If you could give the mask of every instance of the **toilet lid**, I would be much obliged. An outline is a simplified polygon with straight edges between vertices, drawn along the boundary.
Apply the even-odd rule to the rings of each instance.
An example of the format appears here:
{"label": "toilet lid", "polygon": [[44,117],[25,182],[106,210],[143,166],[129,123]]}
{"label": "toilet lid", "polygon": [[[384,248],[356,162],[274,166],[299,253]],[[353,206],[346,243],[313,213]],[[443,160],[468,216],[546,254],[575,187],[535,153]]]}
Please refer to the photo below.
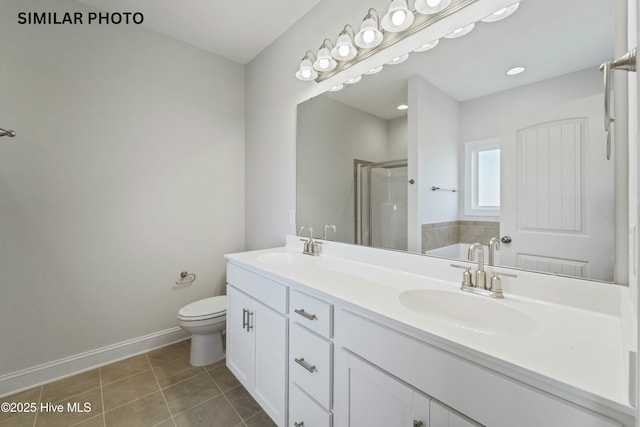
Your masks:
{"label": "toilet lid", "polygon": [[222,295],[203,299],[189,304],[179,310],[178,317],[190,320],[196,320],[214,317],[218,317],[226,314],[226,296]]}

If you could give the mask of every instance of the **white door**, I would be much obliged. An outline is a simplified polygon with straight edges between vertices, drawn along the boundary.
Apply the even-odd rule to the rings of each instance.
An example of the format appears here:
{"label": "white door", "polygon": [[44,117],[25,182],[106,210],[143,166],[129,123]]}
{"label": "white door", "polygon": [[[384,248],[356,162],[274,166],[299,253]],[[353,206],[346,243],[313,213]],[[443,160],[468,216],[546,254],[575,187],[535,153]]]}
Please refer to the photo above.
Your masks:
{"label": "white door", "polygon": [[[604,153],[605,135],[602,128],[603,106],[601,94],[503,120],[501,128],[501,201],[500,232],[503,239],[501,250],[501,264],[534,270],[609,281],[613,281],[614,231],[614,180],[613,161],[607,161]],[[503,244],[506,236],[511,237],[511,243]]]}

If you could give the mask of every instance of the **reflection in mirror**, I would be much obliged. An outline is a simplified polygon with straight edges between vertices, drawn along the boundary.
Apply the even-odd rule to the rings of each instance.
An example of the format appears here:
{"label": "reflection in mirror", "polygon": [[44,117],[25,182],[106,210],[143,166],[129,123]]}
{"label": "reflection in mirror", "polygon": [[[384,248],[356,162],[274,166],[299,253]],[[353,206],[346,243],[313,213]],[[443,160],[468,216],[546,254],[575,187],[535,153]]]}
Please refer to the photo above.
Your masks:
{"label": "reflection in mirror", "polygon": [[[602,77],[598,66],[614,56],[614,2],[537,0],[523,2],[511,18],[493,23],[479,23],[471,33],[458,39],[442,39],[433,50],[413,54],[402,64],[385,66],[384,70],[340,91],[322,94],[299,105],[297,128],[297,224],[322,229],[323,224],[336,224],[335,241],[465,259],[469,245],[478,241],[486,246],[493,237],[502,241],[495,261],[497,265],[612,282],[615,278],[614,257],[616,243],[614,213],[617,206],[626,206],[626,200],[615,200],[615,185],[626,185],[627,170],[619,170],[604,155],[604,133],[602,129]],[[616,150],[624,157],[626,141],[617,137]],[[521,65],[526,71],[508,76],[507,70]],[[406,103],[409,110],[396,109]]]}

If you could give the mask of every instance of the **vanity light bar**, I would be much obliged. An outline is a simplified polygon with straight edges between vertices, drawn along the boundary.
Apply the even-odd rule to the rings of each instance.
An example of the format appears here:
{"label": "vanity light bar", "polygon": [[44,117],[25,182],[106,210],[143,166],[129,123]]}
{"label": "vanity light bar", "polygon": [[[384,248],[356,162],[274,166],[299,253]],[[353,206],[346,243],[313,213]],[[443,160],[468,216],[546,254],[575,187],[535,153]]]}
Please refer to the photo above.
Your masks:
{"label": "vanity light bar", "polygon": [[[416,10],[410,10],[405,7],[407,0],[392,0],[388,10],[382,19],[376,10],[372,8],[368,11],[361,24],[357,33],[350,25],[345,25],[335,44],[328,39],[324,40],[322,45],[317,52],[308,52],[300,63],[300,67],[296,74],[297,78],[304,81],[313,81],[320,82],[332,77],[356,64],[397,43],[433,24],[465,8],[479,0],[416,0]],[[484,22],[495,22],[511,15],[517,10],[520,2],[518,1],[480,20]],[[473,29],[474,23],[461,28],[459,32],[454,32],[444,37],[450,38],[461,37]],[[435,40],[415,50],[416,53],[434,48],[439,42]],[[323,59],[322,65],[318,59]],[[330,51],[331,55],[326,54]]]}

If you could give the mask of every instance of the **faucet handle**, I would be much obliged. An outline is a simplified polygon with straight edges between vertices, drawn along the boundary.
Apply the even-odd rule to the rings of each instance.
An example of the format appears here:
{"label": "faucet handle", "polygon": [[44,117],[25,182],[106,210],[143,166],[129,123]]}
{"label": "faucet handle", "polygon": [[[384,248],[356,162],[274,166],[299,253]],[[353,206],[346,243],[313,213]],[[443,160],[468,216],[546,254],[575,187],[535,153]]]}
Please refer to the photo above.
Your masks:
{"label": "faucet handle", "polygon": [[463,273],[463,278],[461,284],[462,287],[474,287],[473,283],[471,271],[470,272],[471,268],[470,266],[466,266],[454,264],[450,264],[451,267],[463,269],[465,270]]}
{"label": "faucet handle", "polygon": [[509,273],[504,273],[492,271],[492,276],[490,280],[490,285],[489,289],[494,292],[495,298],[502,299],[504,298],[501,282],[500,276],[517,277],[517,275]]}

